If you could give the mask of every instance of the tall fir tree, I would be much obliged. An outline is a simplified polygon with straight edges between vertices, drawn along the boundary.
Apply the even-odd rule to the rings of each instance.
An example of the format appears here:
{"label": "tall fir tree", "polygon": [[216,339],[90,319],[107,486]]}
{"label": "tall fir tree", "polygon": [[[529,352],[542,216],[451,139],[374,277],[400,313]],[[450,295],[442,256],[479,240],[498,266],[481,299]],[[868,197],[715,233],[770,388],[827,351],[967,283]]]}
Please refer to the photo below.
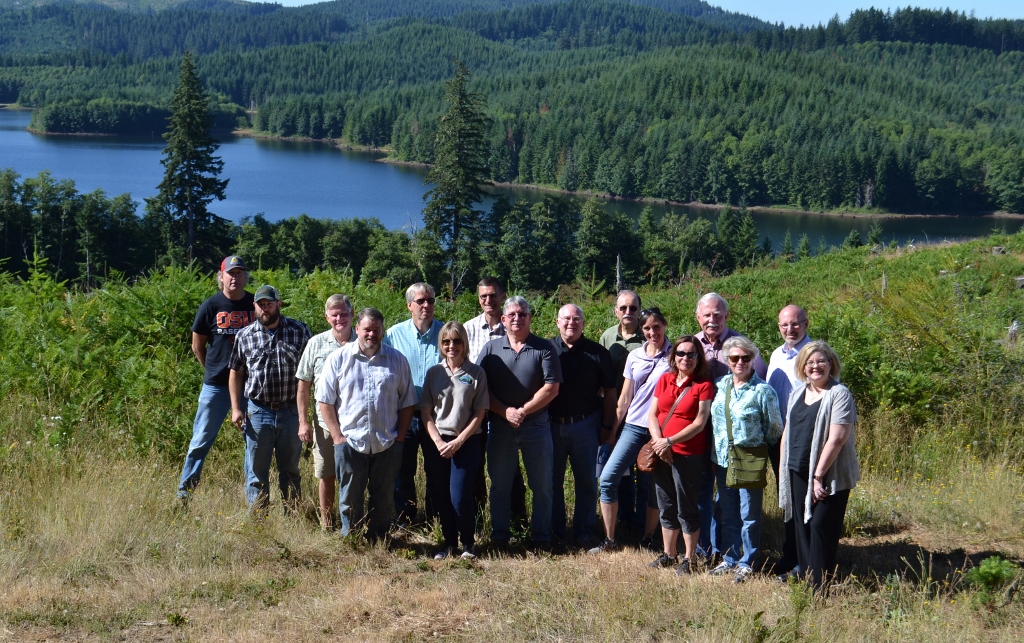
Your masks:
{"label": "tall fir tree", "polygon": [[424,230],[435,239],[443,254],[450,292],[454,295],[481,264],[479,249],[481,216],[482,212],[475,207],[483,200],[483,186],[490,184],[487,162],[489,150],[486,137],[487,119],[483,111],[484,99],[480,94],[469,91],[467,84],[471,73],[461,61],[455,60],[455,76],[446,83],[445,99],[449,109],[438,118],[436,138],[436,154],[434,164],[424,181],[435,184],[423,197],[427,203],[423,210]]}
{"label": "tall fir tree", "polygon": [[215,199],[223,201],[228,180],[219,178],[225,164],[216,153],[220,143],[211,135],[213,120],[209,98],[197,72],[190,52],[186,51],[180,67],[179,82],[172,97],[168,131],[163,135],[167,143],[161,162],[165,169],[157,196],[147,200],[147,216],[157,219],[167,242],[170,257],[178,257],[182,250],[186,261],[198,260],[204,264],[214,260],[226,251],[230,227],[227,221],[209,211],[208,206]]}

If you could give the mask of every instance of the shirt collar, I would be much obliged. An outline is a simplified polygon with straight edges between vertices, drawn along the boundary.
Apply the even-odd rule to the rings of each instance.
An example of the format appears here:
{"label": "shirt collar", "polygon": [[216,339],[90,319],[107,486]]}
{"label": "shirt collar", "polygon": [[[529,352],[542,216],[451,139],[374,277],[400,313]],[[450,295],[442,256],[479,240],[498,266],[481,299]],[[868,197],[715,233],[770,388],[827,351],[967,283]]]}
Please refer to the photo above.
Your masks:
{"label": "shirt collar", "polygon": [[796,345],[791,350],[785,342],[781,347],[781,351],[787,358],[791,359],[797,355],[802,347],[811,341],[808,335],[804,335],[806,336]]}

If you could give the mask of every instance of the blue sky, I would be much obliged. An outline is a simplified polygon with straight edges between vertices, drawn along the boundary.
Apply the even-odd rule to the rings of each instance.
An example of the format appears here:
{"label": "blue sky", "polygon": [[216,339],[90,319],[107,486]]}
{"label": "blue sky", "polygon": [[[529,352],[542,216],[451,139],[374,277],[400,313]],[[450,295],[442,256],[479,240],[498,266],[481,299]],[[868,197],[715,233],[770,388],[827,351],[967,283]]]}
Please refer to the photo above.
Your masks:
{"label": "blue sky", "polygon": [[[973,9],[978,18],[1003,18],[1024,19],[1024,0],[977,0],[973,2],[954,0],[943,2],[936,0],[923,0],[917,3],[905,2],[893,4],[882,2],[861,2],[853,0],[823,1],[801,0],[707,0],[711,4],[720,6],[727,10],[751,15],[773,23],[784,22],[787,26],[810,25],[827,22],[833,15],[838,14],[844,20],[856,9],[874,7],[885,9],[893,9],[910,5],[931,8],[938,8],[969,12]],[[310,4],[317,0],[265,0],[276,1],[286,6],[296,6]]]}
{"label": "blue sky", "polygon": [[827,22],[836,13],[845,21],[854,10],[873,6],[882,10],[910,6],[955,10],[969,13],[973,10],[977,18],[1001,18],[1024,19],[1024,0],[978,0],[971,2],[952,0],[945,2],[933,0],[925,0],[918,2],[899,2],[890,4],[884,1],[862,2],[851,0],[827,1],[795,0],[706,0],[729,11],[748,14],[773,23],[784,22],[787,26],[810,25]]}

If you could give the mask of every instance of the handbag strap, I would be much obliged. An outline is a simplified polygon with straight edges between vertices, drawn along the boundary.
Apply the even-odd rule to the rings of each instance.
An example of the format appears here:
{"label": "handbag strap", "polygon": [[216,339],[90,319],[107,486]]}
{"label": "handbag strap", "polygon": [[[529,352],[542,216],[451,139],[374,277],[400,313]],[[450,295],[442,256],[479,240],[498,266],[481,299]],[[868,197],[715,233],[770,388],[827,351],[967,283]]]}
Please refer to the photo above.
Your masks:
{"label": "handbag strap", "polygon": [[664,438],[664,431],[672,415],[679,404],[688,391],[692,388],[692,384],[683,389],[674,402],[660,427]]}
{"label": "handbag strap", "polygon": [[734,447],[733,440],[732,424],[730,408],[731,393],[732,387],[731,377],[727,387],[725,397],[725,411],[728,440],[728,445],[730,450]]}

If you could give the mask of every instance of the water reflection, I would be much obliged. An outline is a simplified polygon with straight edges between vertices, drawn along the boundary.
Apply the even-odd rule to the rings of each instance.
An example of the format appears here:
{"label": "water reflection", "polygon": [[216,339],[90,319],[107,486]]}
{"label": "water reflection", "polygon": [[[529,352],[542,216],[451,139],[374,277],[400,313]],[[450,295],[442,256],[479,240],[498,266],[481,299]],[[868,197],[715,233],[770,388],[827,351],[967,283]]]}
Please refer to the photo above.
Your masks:
{"label": "water reflection", "polygon": [[[262,212],[270,221],[304,214],[328,218],[375,217],[392,229],[419,227],[424,193],[430,188],[423,182],[426,171],[424,167],[374,162],[381,154],[339,149],[322,142],[258,139],[231,136],[223,138],[219,153],[225,163],[223,177],[228,178],[227,199],[210,206],[214,212],[233,221]],[[102,188],[109,196],[128,192],[138,201],[154,196],[163,172],[160,159],[164,144],[159,137],[134,138],[83,136],[45,136],[26,133],[30,112],[0,110],[0,168],[11,167],[23,177],[31,177],[46,169],[57,179],[73,179],[80,193]],[[820,244],[837,245],[855,228],[866,238],[871,219],[798,213],[754,211],[761,237],[768,234],[778,250],[788,229],[795,245],[802,234],[807,234],[813,248]],[[902,217],[883,220],[884,238],[902,243],[985,235],[998,226],[1015,233],[1024,223],[1022,219]],[[715,220],[718,209],[696,206],[651,205],[657,217],[669,211]],[[495,187],[489,191],[535,203],[551,193],[523,188]],[[607,201],[607,207],[637,218],[646,204],[627,201]]]}

